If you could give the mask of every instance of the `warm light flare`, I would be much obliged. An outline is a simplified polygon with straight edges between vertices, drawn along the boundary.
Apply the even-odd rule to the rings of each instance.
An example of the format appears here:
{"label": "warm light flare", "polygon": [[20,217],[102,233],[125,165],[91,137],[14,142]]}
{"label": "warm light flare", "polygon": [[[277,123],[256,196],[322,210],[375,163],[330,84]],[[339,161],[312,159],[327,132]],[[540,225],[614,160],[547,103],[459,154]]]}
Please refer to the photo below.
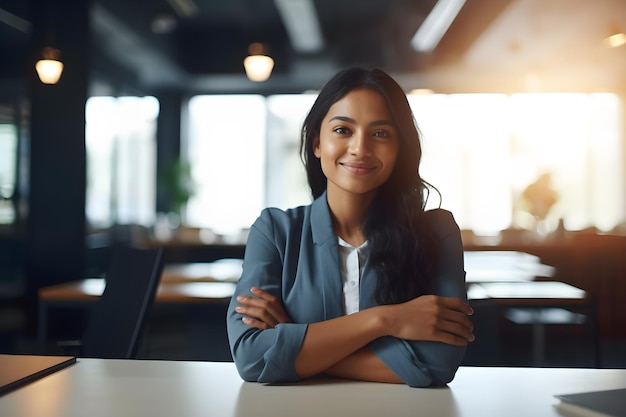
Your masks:
{"label": "warm light flare", "polygon": [[619,47],[626,44],[626,34],[624,33],[616,33],[604,39],[604,43],[605,43],[607,47],[616,48],[614,47]]}
{"label": "warm light flare", "polygon": [[427,95],[436,93],[431,89],[427,88],[416,88],[409,91],[409,94],[420,95]]}

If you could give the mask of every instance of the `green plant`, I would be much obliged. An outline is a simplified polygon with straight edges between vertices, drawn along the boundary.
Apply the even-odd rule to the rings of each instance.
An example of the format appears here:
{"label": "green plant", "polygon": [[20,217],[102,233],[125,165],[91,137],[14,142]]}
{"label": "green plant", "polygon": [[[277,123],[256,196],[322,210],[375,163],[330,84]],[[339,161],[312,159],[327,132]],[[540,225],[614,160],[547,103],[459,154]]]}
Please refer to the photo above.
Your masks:
{"label": "green plant", "polygon": [[195,190],[195,185],[192,178],[190,164],[179,159],[177,159],[163,170],[161,178],[167,197],[169,211],[180,215],[183,207],[194,194]]}

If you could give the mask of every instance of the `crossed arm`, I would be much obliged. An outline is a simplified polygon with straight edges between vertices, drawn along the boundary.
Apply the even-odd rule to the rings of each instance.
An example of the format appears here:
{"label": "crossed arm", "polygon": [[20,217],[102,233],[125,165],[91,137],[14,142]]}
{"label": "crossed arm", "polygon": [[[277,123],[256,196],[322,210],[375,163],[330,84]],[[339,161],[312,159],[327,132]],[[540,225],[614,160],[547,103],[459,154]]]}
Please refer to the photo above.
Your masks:
{"label": "crossed arm", "polygon": [[[353,314],[315,323],[309,324],[304,340],[295,360],[295,368],[299,378],[306,378],[322,373],[353,379],[382,382],[402,383],[401,379],[382,362],[367,345],[375,339],[385,336],[392,336],[403,340],[440,342],[455,346],[463,346],[474,340],[473,326],[468,316],[474,313],[469,306],[457,298],[427,295],[399,304],[373,307]],[[238,305],[234,310],[243,316],[242,321],[248,326],[262,330],[274,328],[278,324],[291,322],[278,298],[261,289],[255,287],[251,289],[252,296],[237,296]]]}

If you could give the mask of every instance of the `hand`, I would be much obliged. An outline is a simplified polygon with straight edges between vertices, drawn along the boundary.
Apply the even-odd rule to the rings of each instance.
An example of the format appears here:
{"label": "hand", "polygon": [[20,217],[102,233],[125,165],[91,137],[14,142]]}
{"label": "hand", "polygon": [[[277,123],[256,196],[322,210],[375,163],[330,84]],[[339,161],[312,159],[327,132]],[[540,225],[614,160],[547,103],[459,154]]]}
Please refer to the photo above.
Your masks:
{"label": "hand", "polygon": [[274,328],[277,324],[284,323],[289,323],[292,321],[285,312],[280,300],[276,297],[267,292],[255,287],[251,287],[252,296],[238,296],[237,301],[241,304],[235,308],[235,311],[243,315],[242,322],[250,326],[260,329],[267,329]]}
{"label": "hand", "polygon": [[433,295],[425,295],[401,304],[385,306],[392,309],[390,329],[391,335],[402,339],[436,341],[458,346],[462,346],[474,340],[473,325],[467,316],[474,313],[470,307],[459,299],[448,297],[441,297]]}

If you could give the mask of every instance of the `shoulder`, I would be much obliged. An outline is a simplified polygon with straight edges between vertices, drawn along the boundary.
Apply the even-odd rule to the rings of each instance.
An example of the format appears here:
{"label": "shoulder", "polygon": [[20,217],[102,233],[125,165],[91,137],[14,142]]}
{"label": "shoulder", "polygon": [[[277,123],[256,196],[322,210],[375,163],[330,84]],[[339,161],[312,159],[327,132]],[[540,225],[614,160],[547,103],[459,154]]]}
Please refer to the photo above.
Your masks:
{"label": "shoulder", "polygon": [[432,210],[428,210],[424,212],[424,219],[429,225],[431,229],[435,234],[437,236],[442,239],[450,235],[456,235],[460,234],[460,229],[452,213],[444,209],[434,209]]}
{"label": "shoulder", "polygon": [[310,206],[298,206],[300,207],[291,208],[286,210],[274,207],[270,207],[263,209],[255,223],[273,223],[279,225],[287,225],[305,218],[307,214],[310,210]]}
{"label": "shoulder", "polygon": [[264,234],[274,236],[287,234],[294,229],[301,229],[310,211],[310,206],[301,206],[285,210],[273,207],[263,209],[251,228],[257,230]]}

